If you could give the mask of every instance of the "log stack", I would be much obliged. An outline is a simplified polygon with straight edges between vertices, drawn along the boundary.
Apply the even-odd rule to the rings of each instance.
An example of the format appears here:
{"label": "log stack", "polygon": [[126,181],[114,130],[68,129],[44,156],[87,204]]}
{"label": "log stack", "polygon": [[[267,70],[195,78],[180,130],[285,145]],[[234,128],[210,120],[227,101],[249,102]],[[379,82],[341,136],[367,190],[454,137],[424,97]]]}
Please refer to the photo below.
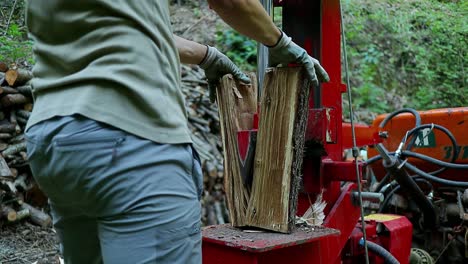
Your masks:
{"label": "log stack", "polygon": [[[31,86],[28,82],[32,79],[32,75],[29,70],[7,65],[0,62],[0,213],[0,224],[5,223],[15,223],[27,218],[32,222],[38,225],[46,227],[51,225],[51,219],[49,215],[36,208],[45,205],[47,199],[40,192],[31,175],[27,159],[25,137],[23,132],[33,107],[32,100]],[[29,204],[31,201],[36,207]]]}
{"label": "log stack", "polygon": [[202,223],[206,225],[223,224],[229,222],[229,216],[227,206],[225,200],[224,185],[223,146],[220,135],[221,129],[217,104],[210,102],[208,88],[208,84],[205,78],[204,71],[197,66],[188,66],[182,65],[182,90],[186,98],[186,107],[189,118],[189,126],[192,132],[192,137],[195,148],[199,154],[202,163],[204,187],[204,194],[202,200]]}
{"label": "log stack", "polygon": [[[15,223],[24,218],[43,226],[50,225],[50,217],[42,212],[47,202],[45,197],[40,192],[32,177],[27,160],[26,145],[24,134],[25,125],[33,108],[30,80],[32,76],[30,71],[13,67],[0,62],[0,223]],[[186,107],[189,118],[189,125],[192,132],[194,145],[200,157],[203,171],[204,193],[202,200],[203,207],[202,221],[204,225],[223,224],[229,221],[228,211],[226,207],[223,183],[224,169],[223,165],[222,144],[220,136],[220,123],[217,105],[210,102],[204,72],[197,66],[182,66],[182,90],[186,98]]]}

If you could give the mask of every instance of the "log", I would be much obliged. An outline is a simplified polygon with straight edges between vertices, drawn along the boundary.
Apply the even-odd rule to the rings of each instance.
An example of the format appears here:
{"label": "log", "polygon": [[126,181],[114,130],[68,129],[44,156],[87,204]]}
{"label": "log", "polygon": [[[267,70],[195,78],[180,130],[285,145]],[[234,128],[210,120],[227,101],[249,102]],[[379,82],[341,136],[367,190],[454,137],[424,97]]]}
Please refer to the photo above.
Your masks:
{"label": "log", "polygon": [[31,85],[26,84],[26,85],[16,87],[16,90],[20,93],[26,96],[27,97],[32,98],[32,89]]}
{"label": "log", "polygon": [[290,233],[294,227],[297,207],[297,197],[301,176],[306,127],[307,123],[310,83],[303,73],[302,68],[276,68],[268,70],[265,76],[261,105],[260,119],[255,157],[254,177],[248,211],[248,225],[284,233]]}
{"label": "log", "polygon": [[4,73],[8,71],[9,67],[8,66],[5,62],[0,62],[0,72]]}
{"label": "log", "polygon": [[0,140],[0,152],[6,150],[4,149],[8,148],[9,145],[6,143]]}
{"label": "log", "polygon": [[23,107],[23,109],[27,111],[32,112],[33,108],[33,104],[31,103],[26,103]]}
{"label": "log", "polygon": [[9,147],[2,152],[3,157],[13,155],[22,151],[26,151],[26,142],[21,142],[19,143],[10,145]]}
{"label": "log", "polygon": [[31,72],[27,70],[18,68],[16,69],[9,69],[5,74],[5,78],[10,87],[20,86],[25,84],[33,78],[33,76]]}
{"label": "log", "polygon": [[17,93],[19,94],[8,94],[4,96],[0,99],[0,103],[2,107],[9,107],[15,105],[23,105],[29,103],[30,103],[30,99],[21,94]]}
{"label": "log", "polygon": [[8,133],[0,133],[0,140],[9,139],[13,137],[13,135]]}
{"label": "log", "polygon": [[5,157],[0,156],[0,177],[12,177],[12,173],[4,158]]}
{"label": "log", "polygon": [[25,119],[29,119],[29,118],[31,114],[31,112],[24,110],[20,110],[22,109],[15,111],[17,112],[17,116],[20,117],[24,118]]}
{"label": "log", "polygon": [[51,226],[52,221],[51,217],[47,214],[37,209],[26,203],[22,203],[21,210],[25,210],[25,209],[29,210],[30,214],[30,218],[29,218],[31,222],[38,225],[42,227],[47,227]]}
{"label": "log", "polygon": [[0,125],[0,133],[14,133],[15,131],[15,125],[13,124],[8,123],[10,122],[6,122],[1,124]]}
{"label": "log", "polygon": [[10,87],[6,87],[7,86],[3,87],[0,87],[0,94],[15,94],[20,93],[15,89]]}
{"label": "log", "polygon": [[[237,141],[237,132],[241,130],[251,129],[253,125],[246,118],[247,114],[253,115],[257,110],[257,87],[255,81],[250,85],[245,85],[236,81],[231,75],[227,75],[222,78],[219,86],[217,90],[217,99],[219,110],[224,161],[224,186],[230,214],[230,222],[235,226],[244,226],[248,223],[246,216],[248,204],[250,197],[250,186],[244,182],[245,177],[245,171],[242,171],[243,164],[239,153],[239,147]],[[256,79],[255,74],[250,74],[251,81]]]}
{"label": "log", "polygon": [[2,218],[6,219],[9,222],[15,222],[17,219],[17,213],[15,210],[8,206],[5,205],[1,207],[1,214]]}
{"label": "log", "polygon": [[17,222],[29,217],[30,217],[31,214],[30,213],[29,209],[23,209],[21,210],[16,212],[17,214],[16,220]]}

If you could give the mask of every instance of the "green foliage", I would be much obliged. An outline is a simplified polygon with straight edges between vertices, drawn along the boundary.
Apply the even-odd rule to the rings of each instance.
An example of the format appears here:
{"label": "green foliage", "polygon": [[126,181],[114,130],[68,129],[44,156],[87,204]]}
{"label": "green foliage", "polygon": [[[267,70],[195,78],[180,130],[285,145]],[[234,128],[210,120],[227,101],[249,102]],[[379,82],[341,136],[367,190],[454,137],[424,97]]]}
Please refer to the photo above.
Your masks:
{"label": "green foliage", "polygon": [[257,58],[257,43],[254,41],[242,35],[231,29],[223,30],[218,30],[216,38],[218,49],[229,57],[232,61],[242,69],[246,71],[255,71],[256,62]]}
{"label": "green foliage", "polygon": [[0,60],[9,63],[17,63],[26,61],[31,64],[35,63],[34,62],[32,54],[32,42],[28,40],[24,40],[23,37],[24,33],[17,24],[11,24],[8,29],[7,33],[0,36]]}
{"label": "green foliage", "polygon": [[381,0],[354,0],[346,1],[344,6],[346,35],[348,43],[348,52],[355,107],[364,108],[376,113],[381,113],[390,111],[397,107],[406,106],[423,110],[434,108],[464,106],[468,105],[468,95],[467,78],[463,69],[467,66],[468,32],[468,23],[467,18],[468,6],[466,1],[406,0],[385,1]]}

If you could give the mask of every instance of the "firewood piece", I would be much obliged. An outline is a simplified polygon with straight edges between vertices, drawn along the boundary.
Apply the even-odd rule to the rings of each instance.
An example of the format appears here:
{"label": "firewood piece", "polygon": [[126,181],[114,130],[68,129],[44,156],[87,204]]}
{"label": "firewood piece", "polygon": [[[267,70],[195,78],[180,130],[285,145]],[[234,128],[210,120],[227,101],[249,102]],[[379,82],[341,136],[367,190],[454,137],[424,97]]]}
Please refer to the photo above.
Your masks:
{"label": "firewood piece", "polygon": [[21,94],[17,93],[19,94],[8,94],[4,96],[0,99],[0,103],[2,107],[9,107],[15,105],[22,105],[26,104],[30,102],[30,99]]}
{"label": "firewood piece", "polygon": [[200,124],[200,125],[207,126],[209,125],[209,121],[199,118],[192,116],[190,116],[188,117],[189,121]]}
{"label": "firewood piece", "polygon": [[12,177],[12,173],[4,158],[1,155],[0,157],[0,177]]}
{"label": "firewood piece", "polygon": [[223,214],[221,204],[219,201],[215,201],[213,205],[214,206],[217,222],[217,224],[225,224],[225,219],[224,221]]}
{"label": "firewood piece", "polygon": [[8,71],[9,67],[8,66],[5,62],[0,62],[0,72],[4,73]]}
{"label": "firewood piece", "polygon": [[15,131],[15,126],[14,124],[10,124],[9,122],[1,124],[0,125],[0,133],[14,133]]}
{"label": "firewood piece", "polygon": [[284,233],[290,233],[294,227],[297,205],[297,194],[299,189],[302,167],[305,132],[308,115],[308,106],[310,83],[304,74],[302,68],[273,68],[266,72],[261,103],[261,109],[255,158],[254,177],[248,211],[248,225]]}
{"label": "firewood piece", "polygon": [[17,119],[19,125],[25,126],[27,124],[28,120],[22,117],[18,116]]}
{"label": "firewood piece", "polygon": [[33,76],[31,72],[27,70],[18,68],[19,69],[10,69],[6,71],[5,78],[7,82],[11,87],[20,86],[25,84],[30,80],[34,77]]}
{"label": "firewood piece", "polygon": [[2,188],[6,190],[9,194],[16,195],[18,192],[12,181],[8,180],[2,180],[0,183],[2,186]]}
{"label": "firewood piece", "polygon": [[29,119],[29,118],[31,114],[31,112],[24,110],[20,110],[22,109],[16,111],[18,117],[21,117],[25,119]]}
{"label": "firewood piece", "polygon": [[0,133],[0,140],[9,139],[13,137],[13,135],[8,133]]}
{"label": "firewood piece", "polygon": [[[237,132],[241,130],[251,129],[252,125],[248,126],[248,122],[243,119],[243,114],[250,113],[253,115],[257,110],[257,89],[256,82],[252,82],[252,85],[245,85],[237,81],[231,75],[227,75],[222,78],[217,91],[217,100],[219,109],[224,161],[224,183],[230,214],[230,222],[235,226],[245,226],[247,223],[246,215],[250,193],[249,187],[244,182],[241,167],[242,162],[240,155],[237,137]],[[256,80],[255,74],[250,74],[250,80]]]}
{"label": "firewood piece", "polygon": [[207,225],[216,225],[217,223],[216,215],[215,210],[213,205],[209,203],[208,203],[204,206],[206,207],[207,215]]}
{"label": "firewood piece", "polygon": [[0,152],[3,151],[8,148],[9,145],[6,143],[0,140]]}
{"label": "firewood piece", "polygon": [[21,132],[21,128],[18,124],[17,116],[15,111],[10,111],[10,123],[15,125],[15,132],[16,134],[20,134]]}
{"label": "firewood piece", "polygon": [[28,191],[30,188],[26,182],[28,177],[27,174],[21,174],[15,179],[14,184],[17,189],[19,189],[24,192],[24,191]]}
{"label": "firewood piece", "polygon": [[16,220],[17,222],[29,217],[30,217],[31,213],[30,213],[29,209],[23,209],[21,210],[16,212],[17,215]]}
{"label": "firewood piece", "polygon": [[22,134],[20,134],[10,139],[9,143],[12,144],[20,143],[25,141],[25,136],[22,132]]}
{"label": "firewood piece", "polygon": [[18,176],[18,170],[15,168],[10,168],[11,174],[12,172],[12,177],[15,178]]}
{"label": "firewood piece", "polygon": [[51,226],[52,221],[51,217],[47,214],[37,209],[26,203],[23,203],[21,207],[22,210],[27,209],[29,210],[30,214],[30,218],[31,222],[38,225],[42,227],[47,227]]}
{"label": "firewood piece", "polygon": [[10,145],[9,147],[2,152],[3,157],[13,155],[22,151],[25,151],[26,149],[26,142],[21,142],[19,143]]}
{"label": "firewood piece", "polygon": [[24,85],[16,87],[16,90],[20,93],[26,96],[27,97],[32,98],[32,86],[27,84],[25,85]]}
{"label": "firewood piece", "polygon": [[7,86],[3,87],[0,87],[0,94],[15,94],[20,93],[15,89],[10,87],[6,87]]}
{"label": "firewood piece", "polygon": [[1,209],[1,214],[2,218],[6,219],[9,222],[15,222],[17,219],[17,213],[15,210],[8,206],[4,205]]}
{"label": "firewood piece", "polygon": [[23,107],[24,110],[31,112],[33,109],[33,104],[31,103],[26,103]]}

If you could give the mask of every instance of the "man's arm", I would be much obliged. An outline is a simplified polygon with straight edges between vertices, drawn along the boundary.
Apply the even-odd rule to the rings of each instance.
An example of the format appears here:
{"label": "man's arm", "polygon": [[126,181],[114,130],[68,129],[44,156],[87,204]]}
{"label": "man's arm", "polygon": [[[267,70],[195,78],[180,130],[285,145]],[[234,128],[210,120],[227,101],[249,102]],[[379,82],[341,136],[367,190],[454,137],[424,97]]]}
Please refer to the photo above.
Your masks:
{"label": "man's arm", "polygon": [[208,49],[206,45],[199,44],[199,43],[188,40],[185,39],[178,36],[174,35],[174,39],[178,50],[181,63],[186,64],[200,64],[205,57]]}
{"label": "man's arm", "polygon": [[200,44],[174,35],[174,38],[179,55],[181,63],[190,64],[198,64],[205,72],[206,78],[207,76],[210,92],[210,98],[212,102],[214,102],[216,85],[221,77],[226,74],[231,74],[239,80],[247,84],[251,82],[248,76],[244,73],[226,56],[217,50],[216,48]]}
{"label": "man's arm", "polygon": [[261,4],[259,0],[207,0],[211,8],[227,23],[238,32],[267,46],[274,46],[278,41],[281,35],[281,31],[277,28]]}
{"label": "man's arm", "polygon": [[316,85],[321,81],[329,81],[329,76],[317,60],[308,55],[304,49],[294,43],[292,39],[278,29],[274,24],[272,20],[258,0],[207,0],[210,5],[223,20],[240,33],[245,35],[269,47],[269,62],[270,66],[276,66],[280,64],[298,63],[304,66],[309,79]]}

